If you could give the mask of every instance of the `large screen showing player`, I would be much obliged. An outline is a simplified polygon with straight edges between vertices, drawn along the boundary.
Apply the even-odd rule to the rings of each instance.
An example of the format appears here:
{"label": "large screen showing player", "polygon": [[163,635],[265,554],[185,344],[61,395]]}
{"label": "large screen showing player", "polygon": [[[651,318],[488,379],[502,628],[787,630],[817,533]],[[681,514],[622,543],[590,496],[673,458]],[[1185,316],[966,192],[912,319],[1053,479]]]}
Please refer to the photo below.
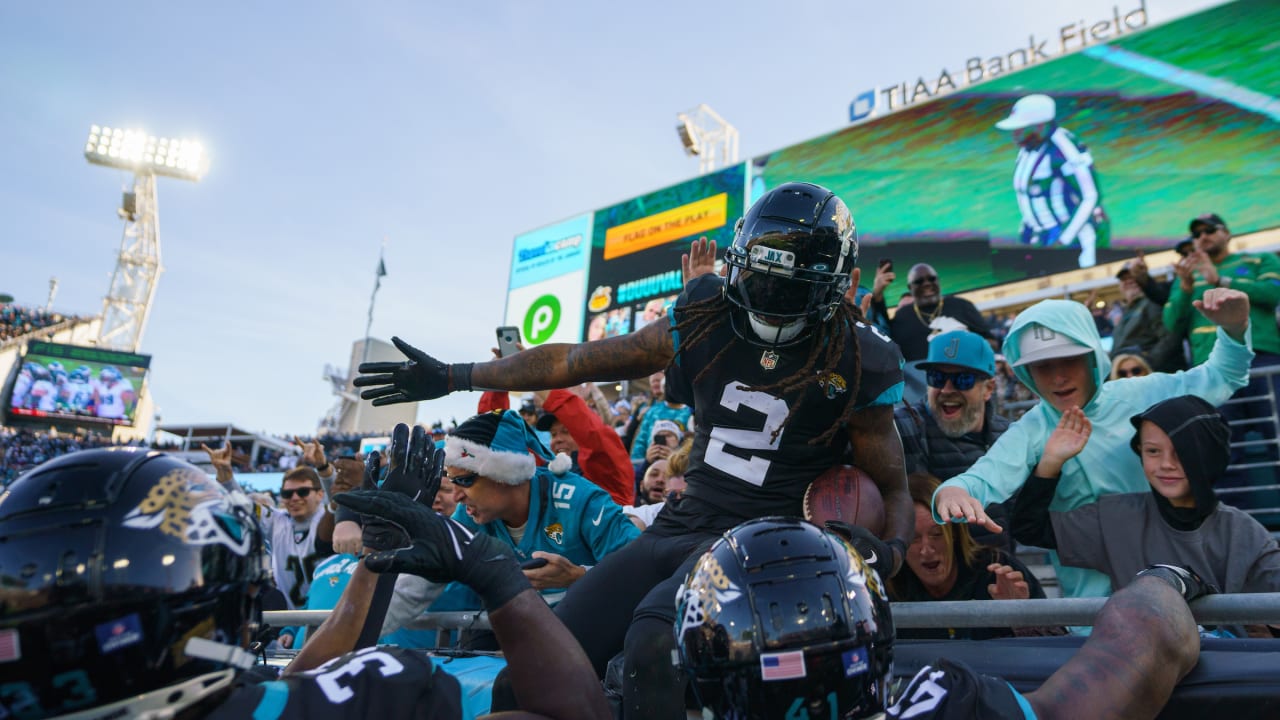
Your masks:
{"label": "large screen showing player", "polygon": [[1222,215],[1235,235],[1280,226],[1280,66],[1273,57],[1280,32],[1280,4],[1272,0],[1240,0],[984,82],[887,116],[751,160],[751,196],[788,181],[805,179],[828,186],[852,208],[862,243],[863,277],[882,258],[892,259],[898,272],[897,291],[906,289],[906,271],[915,262],[928,262],[939,271],[946,292],[955,292],[1132,257],[1135,250],[1168,250],[1187,235],[1188,220],[1208,211]]}
{"label": "large screen showing player", "polygon": [[11,417],[28,419],[43,418],[93,422],[117,425],[132,425],[143,383],[151,360],[151,356],[42,342],[30,342],[16,373],[7,405]]}

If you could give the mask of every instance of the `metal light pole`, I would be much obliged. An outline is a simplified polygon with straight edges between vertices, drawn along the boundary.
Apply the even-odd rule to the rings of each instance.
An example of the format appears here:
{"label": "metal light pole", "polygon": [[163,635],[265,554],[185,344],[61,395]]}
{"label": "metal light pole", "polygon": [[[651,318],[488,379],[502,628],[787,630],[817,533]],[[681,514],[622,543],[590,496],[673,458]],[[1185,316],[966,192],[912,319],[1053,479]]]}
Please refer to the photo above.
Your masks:
{"label": "metal light pole", "polygon": [[89,163],[133,171],[133,186],[125,192],[119,214],[125,223],[121,244],[108,293],[104,298],[103,317],[98,338],[98,345],[133,352],[138,352],[162,269],[156,189],[157,175],[198,182],[207,170],[207,159],[200,144],[194,141],[155,137],[141,131],[94,126],[90,130],[84,154]]}

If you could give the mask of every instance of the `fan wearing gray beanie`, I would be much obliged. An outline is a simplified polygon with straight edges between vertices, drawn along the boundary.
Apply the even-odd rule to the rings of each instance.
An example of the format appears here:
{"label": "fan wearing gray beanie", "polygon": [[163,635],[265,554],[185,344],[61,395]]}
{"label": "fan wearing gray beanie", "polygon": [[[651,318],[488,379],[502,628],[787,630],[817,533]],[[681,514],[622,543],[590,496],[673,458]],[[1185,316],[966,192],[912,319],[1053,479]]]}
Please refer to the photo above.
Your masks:
{"label": "fan wearing gray beanie", "polygon": [[[1101,495],[1096,501],[1062,513],[1052,508],[1058,478],[1030,477],[1019,494],[1011,523],[1015,538],[1024,544],[1057,549],[1062,564],[1098,570],[1110,576],[1114,592],[1130,582],[1139,571],[1155,563],[1185,566],[1224,593],[1280,592],[1280,547],[1268,531],[1248,513],[1220,502],[1213,488],[1228,466],[1230,429],[1215,407],[1197,396],[1185,395],[1162,401],[1131,418],[1135,433],[1130,445],[1140,458],[1150,492]],[[1046,443],[1045,452],[1067,459],[1081,452],[1092,431],[1089,419],[1076,409],[1065,413]]]}

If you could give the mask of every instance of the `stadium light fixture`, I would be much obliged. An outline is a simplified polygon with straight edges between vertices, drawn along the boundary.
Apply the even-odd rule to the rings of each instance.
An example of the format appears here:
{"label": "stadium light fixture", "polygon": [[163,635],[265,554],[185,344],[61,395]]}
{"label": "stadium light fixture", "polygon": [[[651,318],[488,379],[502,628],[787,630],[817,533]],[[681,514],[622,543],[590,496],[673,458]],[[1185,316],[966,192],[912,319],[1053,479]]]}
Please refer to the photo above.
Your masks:
{"label": "stadium light fixture", "polygon": [[149,173],[197,182],[202,178],[207,169],[207,157],[201,144],[194,140],[157,137],[140,130],[115,127],[92,125],[85,146],[85,156],[90,163],[142,173]]}
{"label": "stadium light fixture", "polygon": [[699,173],[704,174],[718,168],[738,161],[738,147],[739,137],[737,129],[727,122],[706,104],[700,104],[694,109],[677,114],[678,124],[676,128],[686,155],[699,157]]}

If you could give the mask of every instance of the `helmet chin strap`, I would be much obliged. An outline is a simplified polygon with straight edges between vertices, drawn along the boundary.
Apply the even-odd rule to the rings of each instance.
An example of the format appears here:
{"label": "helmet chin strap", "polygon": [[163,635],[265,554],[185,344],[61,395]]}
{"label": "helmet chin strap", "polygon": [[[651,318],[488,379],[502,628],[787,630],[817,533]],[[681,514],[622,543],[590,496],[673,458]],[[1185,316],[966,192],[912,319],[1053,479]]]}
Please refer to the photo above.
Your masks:
{"label": "helmet chin strap", "polygon": [[804,319],[799,319],[783,325],[773,325],[765,322],[753,313],[747,313],[749,324],[754,334],[762,341],[777,344],[787,343],[797,338],[806,325]]}

